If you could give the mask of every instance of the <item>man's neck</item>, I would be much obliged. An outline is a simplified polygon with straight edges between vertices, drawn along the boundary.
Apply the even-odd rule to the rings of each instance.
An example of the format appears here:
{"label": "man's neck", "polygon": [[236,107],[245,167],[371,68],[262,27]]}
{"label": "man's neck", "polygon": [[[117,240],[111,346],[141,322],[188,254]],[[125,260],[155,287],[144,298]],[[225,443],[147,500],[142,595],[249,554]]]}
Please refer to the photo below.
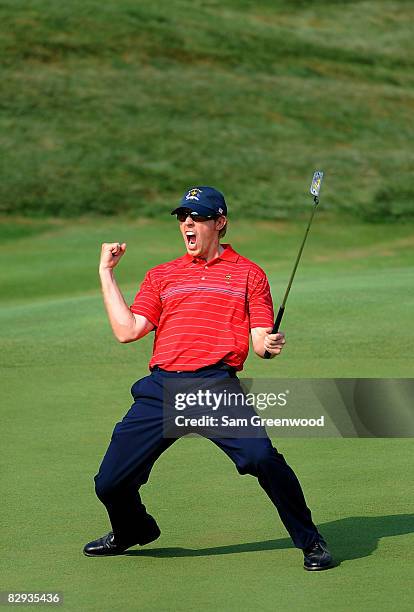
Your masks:
{"label": "man's neck", "polygon": [[216,248],[211,249],[207,255],[205,256],[200,256],[199,258],[204,260],[207,262],[211,261],[219,257],[220,257],[224,250],[224,246],[223,248],[219,243]]}

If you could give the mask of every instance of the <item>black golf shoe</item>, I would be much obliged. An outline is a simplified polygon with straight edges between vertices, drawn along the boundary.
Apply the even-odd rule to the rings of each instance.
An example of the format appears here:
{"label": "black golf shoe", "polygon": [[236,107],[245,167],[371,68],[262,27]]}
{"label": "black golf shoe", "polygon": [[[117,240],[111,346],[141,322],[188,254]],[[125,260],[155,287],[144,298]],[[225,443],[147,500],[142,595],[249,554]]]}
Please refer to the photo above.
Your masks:
{"label": "black golf shoe", "polygon": [[310,571],[317,571],[329,569],[334,566],[334,563],[331,555],[324,540],[320,540],[311,545],[309,548],[303,550],[304,556],[304,569]]}
{"label": "black golf shoe", "polygon": [[149,530],[148,528],[145,533],[129,541],[123,542],[118,542],[115,538],[113,532],[110,532],[104,536],[85,545],[83,552],[86,556],[95,557],[113,556],[121,554],[132,546],[137,545],[143,546],[157,539],[161,533],[154,519],[154,522]]}

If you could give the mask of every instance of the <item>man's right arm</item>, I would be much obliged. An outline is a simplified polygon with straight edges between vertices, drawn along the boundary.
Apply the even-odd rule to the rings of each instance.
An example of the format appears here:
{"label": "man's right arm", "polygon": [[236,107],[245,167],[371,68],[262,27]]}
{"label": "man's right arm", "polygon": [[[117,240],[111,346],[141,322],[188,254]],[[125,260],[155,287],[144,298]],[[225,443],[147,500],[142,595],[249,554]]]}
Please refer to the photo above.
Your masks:
{"label": "man's right arm", "polygon": [[155,326],[144,316],[132,313],[125,300],[119,288],[114,276],[114,269],[125,252],[126,248],[126,244],[112,243],[104,243],[102,246],[99,270],[104,303],[113,332],[118,341],[122,343],[132,342],[141,338],[151,331]]}

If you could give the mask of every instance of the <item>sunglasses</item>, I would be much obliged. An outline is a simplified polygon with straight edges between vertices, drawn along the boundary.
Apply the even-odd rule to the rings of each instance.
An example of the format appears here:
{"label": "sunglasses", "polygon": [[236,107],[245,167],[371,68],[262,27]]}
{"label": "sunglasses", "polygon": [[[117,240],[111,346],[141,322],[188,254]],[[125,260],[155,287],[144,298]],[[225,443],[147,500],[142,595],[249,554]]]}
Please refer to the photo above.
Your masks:
{"label": "sunglasses", "polygon": [[190,212],[183,212],[177,213],[177,220],[180,222],[184,222],[189,216],[193,221],[198,222],[204,222],[204,221],[217,219],[219,215],[212,215],[206,216],[200,215],[194,212],[188,211]]}

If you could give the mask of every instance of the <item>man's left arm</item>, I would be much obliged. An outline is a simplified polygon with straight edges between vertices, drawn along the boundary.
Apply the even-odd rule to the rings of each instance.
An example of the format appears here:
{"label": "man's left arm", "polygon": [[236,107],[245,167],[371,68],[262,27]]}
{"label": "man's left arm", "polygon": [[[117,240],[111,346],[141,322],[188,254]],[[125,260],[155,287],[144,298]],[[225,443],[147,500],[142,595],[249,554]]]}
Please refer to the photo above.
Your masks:
{"label": "man's left arm", "polygon": [[265,351],[269,352],[272,358],[280,353],[285,343],[285,338],[282,332],[272,334],[274,317],[273,304],[268,281],[264,272],[261,268],[257,268],[249,277],[248,288],[248,305],[249,311],[250,327],[253,349],[259,357],[264,358]]}

